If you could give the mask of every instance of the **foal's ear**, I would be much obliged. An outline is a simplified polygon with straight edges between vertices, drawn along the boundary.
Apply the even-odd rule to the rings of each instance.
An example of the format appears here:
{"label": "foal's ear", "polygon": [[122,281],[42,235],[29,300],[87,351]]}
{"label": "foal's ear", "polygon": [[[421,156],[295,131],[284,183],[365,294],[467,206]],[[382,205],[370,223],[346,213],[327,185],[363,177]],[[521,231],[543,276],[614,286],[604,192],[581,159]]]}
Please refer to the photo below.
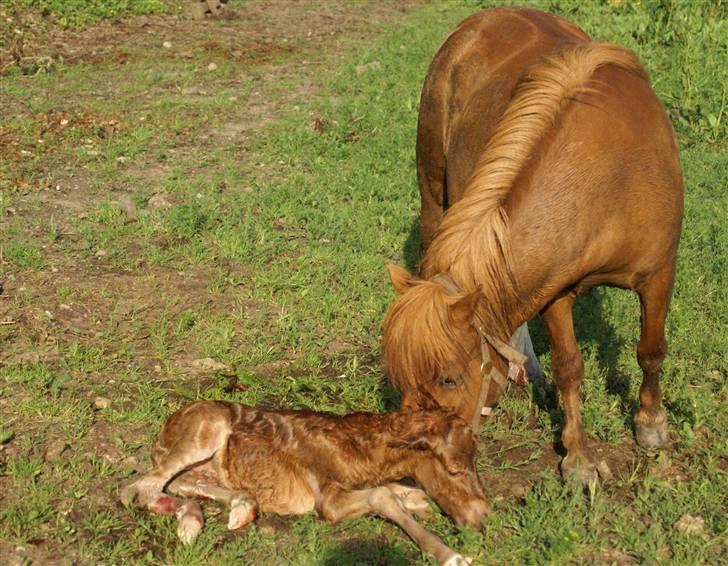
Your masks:
{"label": "foal's ear", "polygon": [[[435,444],[442,441],[446,436],[449,431],[449,423],[440,421],[428,422],[427,420],[418,418],[413,416],[410,422],[411,429],[400,437],[388,443],[390,447],[411,449],[416,450],[430,450],[435,451]],[[420,415],[425,414],[421,412]]]}
{"label": "foal's ear", "polygon": [[407,270],[400,266],[393,263],[384,263],[389,273],[393,285],[398,294],[401,294],[408,290],[412,285],[415,279]]}
{"label": "foal's ear", "polygon": [[451,307],[450,308],[450,315],[454,323],[470,324],[476,311],[478,304],[482,297],[482,293],[479,289],[462,298]]}

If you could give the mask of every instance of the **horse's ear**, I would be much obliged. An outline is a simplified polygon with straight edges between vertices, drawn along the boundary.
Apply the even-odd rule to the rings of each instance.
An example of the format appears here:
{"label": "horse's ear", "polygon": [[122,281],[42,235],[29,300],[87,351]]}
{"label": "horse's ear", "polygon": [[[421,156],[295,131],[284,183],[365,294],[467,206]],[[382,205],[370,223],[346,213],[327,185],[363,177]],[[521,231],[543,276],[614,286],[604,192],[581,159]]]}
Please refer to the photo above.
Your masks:
{"label": "horse's ear", "polygon": [[407,270],[400,266],[392,263],[386,263],[385,266],[389,273],[393,285],[398,294],[402,294],[410,288],[414,282],[414,278]]}
{"label": "horse's ear", "polygon": [[482,293],[479,289],[462,298],[450,308],[450,316],[454,322],[462,324],[470,324],[476,311],[478,304],[482,297]]}

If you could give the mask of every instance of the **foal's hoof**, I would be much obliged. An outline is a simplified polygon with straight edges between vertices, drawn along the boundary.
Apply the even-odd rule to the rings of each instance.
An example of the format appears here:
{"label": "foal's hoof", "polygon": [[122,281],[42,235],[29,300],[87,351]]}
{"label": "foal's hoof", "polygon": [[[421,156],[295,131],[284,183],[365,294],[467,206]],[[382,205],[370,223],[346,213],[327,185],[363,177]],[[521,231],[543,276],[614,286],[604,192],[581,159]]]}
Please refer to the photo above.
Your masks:
{"label": "foal's hoof", "polygon": [[240,529],[246,526],[256,518],[257,514],[257,506],[255,502],[246,497],[238,496],[233,499],[231,503],[227,528],[230,530]]}
{"label": "foal's hoof", "polygon": [[411,489],[399,496],[402,503],[405,508],[419,517],[424,519],[428,518],[433,514],[425,492],[418,489]]}
{"label": "foal's hoof", "polygon": [[180,506],[175,513],[177,517],[178,521],[177,535],[181,542],[186,545],[190,545],[197,537],[203,528],[204,521],[199,503],[195,502],[189,502]]}
{"label": "foal's hoof", "polygon": [[669,435],[666,420],[665,413],[661,412],[657,417],[650,418],[639,413],[635,417],[635,437],[638,444],[645,449],[652,449],[663,448],[669,444]]}
{"label": "foal's hoof", "polygon": [[132,484],[127,485],[120,490],[120,499],[122,504],[126,507],[128,507],[132,505],[137,497],[138,493],[137,487],[135,483],[130,483]]}
{"label": "foal's hoof", "polygon": [[470,566],[473,562],[472,558],[465,557],[460,554],[455,554],[447,559],[443,564],[443,566]]}

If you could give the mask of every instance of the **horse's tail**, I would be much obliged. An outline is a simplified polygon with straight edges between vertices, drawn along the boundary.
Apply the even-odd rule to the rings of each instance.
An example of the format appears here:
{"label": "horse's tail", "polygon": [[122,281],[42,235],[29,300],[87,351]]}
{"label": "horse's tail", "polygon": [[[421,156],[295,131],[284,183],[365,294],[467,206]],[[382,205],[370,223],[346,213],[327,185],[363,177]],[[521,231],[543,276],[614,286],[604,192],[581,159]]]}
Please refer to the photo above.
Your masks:
{"label": "horse's tail", "polygon": [[[478,161],[461,200],[455,203],[445,216],[423,262],[423,273],[430,276],[442,271],[448,271],[463,288],[470,290],[485,286],[484,291],[488,296],[487,282],[512,277],[507,217],[503,205],[514,182],[542,138],[555,121],[561,111],[573,97],[594,90],[588,86],[591,77],[598,68],[607,65],[615,65],[646,78],[646,73],[634,54],[627,49],[606,43],[590,42],[544,60],[533,67],[518,86],[511,101]],[[492,289],[496,294],[503,289]]]}

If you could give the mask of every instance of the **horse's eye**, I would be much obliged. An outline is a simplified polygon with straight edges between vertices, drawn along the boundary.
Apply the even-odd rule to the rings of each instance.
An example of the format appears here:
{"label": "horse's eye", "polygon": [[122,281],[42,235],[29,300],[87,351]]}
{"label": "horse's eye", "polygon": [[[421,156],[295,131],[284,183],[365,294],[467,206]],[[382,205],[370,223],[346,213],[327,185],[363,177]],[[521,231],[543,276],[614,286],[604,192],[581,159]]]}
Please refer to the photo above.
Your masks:
{"label": "horse's eye", "polygon": [[441,380],[440,385],[445,388],[452,389],[457,388],[457,384],[455,380],[449,377],[445,377]]}

